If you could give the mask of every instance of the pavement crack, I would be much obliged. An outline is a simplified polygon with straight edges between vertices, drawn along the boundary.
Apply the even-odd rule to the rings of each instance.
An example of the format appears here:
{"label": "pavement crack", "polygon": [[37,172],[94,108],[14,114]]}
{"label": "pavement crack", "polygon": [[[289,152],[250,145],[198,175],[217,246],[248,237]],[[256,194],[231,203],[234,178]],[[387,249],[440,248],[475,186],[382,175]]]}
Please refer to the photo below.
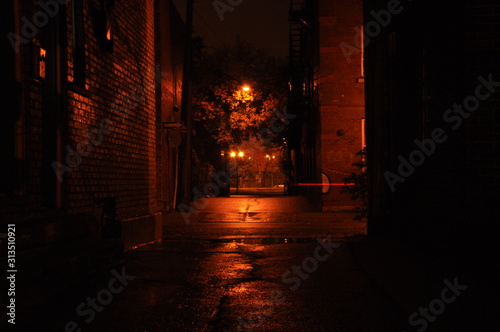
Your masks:
{"label": "pavement crack", "polygon": [[220,298],[219,302],[211,319],[208,323],[209,326],[211,326],[213,331],[230,331],[230,322],[225,317],[230,317],[229,312],[229,295],[224,295]]}

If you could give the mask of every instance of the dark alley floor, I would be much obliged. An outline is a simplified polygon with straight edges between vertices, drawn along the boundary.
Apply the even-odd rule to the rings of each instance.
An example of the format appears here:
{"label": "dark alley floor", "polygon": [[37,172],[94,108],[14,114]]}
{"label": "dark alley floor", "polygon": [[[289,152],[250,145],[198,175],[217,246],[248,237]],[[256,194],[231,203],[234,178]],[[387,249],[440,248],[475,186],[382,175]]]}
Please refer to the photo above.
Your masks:
{"label": "dark alley floor", "polygon": [[493,294],[485,295],[487,288],[470,274],[465,275],[448,267],[441,261],[420,251],[392,241],[368,240],[365,235],[366,223],[351,220],[355,216],[351,212],[321,213],[313,212],[305,200],[295,197],[241,197],[208,199],[196,207],[200,209],[186,218],[180,213],[167,214],[164,223],[164,241],[125,253],[123,270],[112,272],[93,288],[83,291],[66,305],[64,312],[51,312],[35,325],[54,331],[117,331],[331,331],[339,332],[450,331],[494,331],[493,308],[486,302]]}

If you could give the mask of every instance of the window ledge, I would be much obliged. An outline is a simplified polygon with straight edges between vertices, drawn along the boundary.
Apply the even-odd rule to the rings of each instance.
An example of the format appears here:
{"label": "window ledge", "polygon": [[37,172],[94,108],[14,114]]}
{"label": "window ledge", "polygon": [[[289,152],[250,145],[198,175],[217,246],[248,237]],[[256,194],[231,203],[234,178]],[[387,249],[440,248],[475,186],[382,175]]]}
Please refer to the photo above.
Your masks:
{"label": "window ledge", "polygon": [[68,88],[69,90],[79,94],[86,97],[91,97],[92,95],[88,90],[84,88],[79,85],[72,82],[69,82],[68,84]]}

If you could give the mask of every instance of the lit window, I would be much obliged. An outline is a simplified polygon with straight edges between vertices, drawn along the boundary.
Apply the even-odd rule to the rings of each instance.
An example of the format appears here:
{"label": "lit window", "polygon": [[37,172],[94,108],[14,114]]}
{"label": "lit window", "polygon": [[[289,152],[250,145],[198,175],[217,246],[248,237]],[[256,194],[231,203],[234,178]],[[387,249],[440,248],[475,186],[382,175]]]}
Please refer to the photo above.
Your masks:
{"label": "lit window", "polygon": [[364,37],[364,27],[362,24],[361,28],[360,39],[360,46],[361,51],[360,56],[360,71],[361,77],[364,77],[364,57],[365,47],[364,42],[365,44]]}
{"label": "lit window", "polygon": [[46,76],[46,51],[44,48],[40,47],[39,52],[39,60],[38,58],[39,65],[39,69],[38,76],[41,78],[45,78]]}

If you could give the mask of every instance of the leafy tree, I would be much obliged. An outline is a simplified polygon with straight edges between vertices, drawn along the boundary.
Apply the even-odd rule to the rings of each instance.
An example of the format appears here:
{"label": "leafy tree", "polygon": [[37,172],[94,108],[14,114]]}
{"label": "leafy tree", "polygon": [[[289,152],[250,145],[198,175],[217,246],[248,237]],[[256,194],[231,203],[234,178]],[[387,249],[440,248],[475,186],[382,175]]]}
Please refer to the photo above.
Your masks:
{"label": "leafy tree", "polygon": [[[215,166],[220,155],[220,151],[257,137],[262,129],[268,127],[271,119],[275,114],[275,109],[280,109],[285,105],[287,93],[287,66],[285,60],[271,56],[264,50],[255,48],[245,41],[239,40],[232,46],[224,46],[209,50],[203,46],[203,41],[199,37],[195,41],[194,61],[193,94],[192,108],[194,115],[194,147],[200,160],[209,162]],[[274,139],[272,144],[279,143],[281,139]],[[242,87],[249,87],[245,91]]]}
{"label": "leafy tree", "polygon": [[250,139],[245,141],[238,145],[229,147],[231,151],[243,151],[245,154],[244,158],[235,161],[239,163],[239,173],[248,179],[259,179],[262,186],[264,183],[264,177],[269,174],[274,173],[284,174],[282,163],[284,151],[284,147],[280,146],[275,146],[269,147],[264,145],[255,137],[251,137]]}

